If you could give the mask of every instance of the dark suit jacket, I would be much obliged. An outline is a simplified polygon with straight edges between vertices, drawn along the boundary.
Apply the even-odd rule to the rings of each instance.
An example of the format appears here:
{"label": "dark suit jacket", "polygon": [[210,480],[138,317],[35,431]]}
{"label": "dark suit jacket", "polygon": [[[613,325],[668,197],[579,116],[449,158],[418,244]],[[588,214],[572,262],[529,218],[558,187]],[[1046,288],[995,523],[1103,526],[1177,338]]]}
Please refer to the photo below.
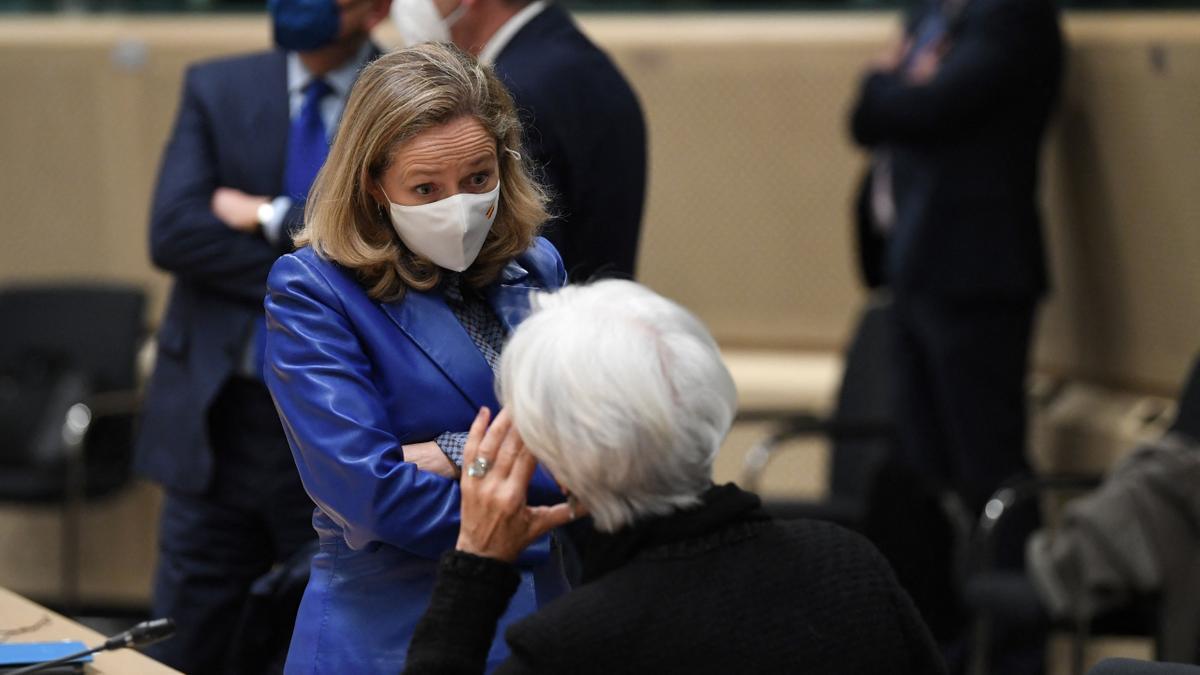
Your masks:
{"label": "dark suit jacket", "polygon": [[[212,452],[207,439],[208,408],[227,378],[235,371],[254,321],[262,317],[267,275],[277,256],[292,249],[290,236],[273,246],[260,234],[237,233],[229,228],[212,213],[210,203],[216,187],[232,187],[253,195],[281,195],[289,127],[286,52],[277,50],[195,64],[187,70],[176,124],[163,155],[150,218],[149,245],[153,264],[174,275],[174,284],[159,335],[156,367],[147,390],[136,458],[137,469],[171,489],[197,494],[207,487],[212,471]],[[285,233],[298,228],[305,205],[295,202],[284,220]]]}
{"label": "dark suit jacket", "polygon": [[874,73],[866,77],[852,115],[852,132],[858,143],[871,148],[884,147],[891,152],[897,218],[887,244],[885,276],[896,292],[916,292],[951,298],[990,296],[1028,298],[1041,294],[1047,286],[1038,195],[1038,159],[1042,137],[1059,88],[1062,50],[1057,12],[1051,0],[968,0],[951,28],[950,49],[931,83],[911,86],[898,74]]}
{"label": "dark suit jacket", "polygon": [[[708,490],[702,506],[643,521],[612,535],[597,535],[586,554],[588,582],[505,631],[512,655],[495,673],[722,673],[800,673],[855,675],[935,675],[946,671],[930,634],[882,556],[863,538],[828,522],[769,520],[758,508],[758,499],[730,484]],[[496,561],[456,552],[443,558],[434,595],[410,646],[406,674],[480,673],[498,615],[519,583],[515,568]]]}
{"label": "dark suit jacket", "polygon": [[646,183],[646,130],[636,95],[608,57],[579,31],[565,10],[552,3],[519,31],[496,58],[495,71],[508,86],[521,113],[526,132],[526,146],[552,192],[552,219],[543,233],[559,250],[572,280],[587,279],[595,275],[632,278],[635,267]]}

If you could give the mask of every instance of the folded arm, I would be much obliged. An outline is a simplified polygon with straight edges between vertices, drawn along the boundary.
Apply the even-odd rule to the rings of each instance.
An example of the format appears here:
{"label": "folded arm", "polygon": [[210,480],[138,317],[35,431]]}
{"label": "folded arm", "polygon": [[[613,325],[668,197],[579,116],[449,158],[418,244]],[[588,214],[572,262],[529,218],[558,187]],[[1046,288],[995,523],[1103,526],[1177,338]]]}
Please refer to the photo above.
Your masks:
{"label": "folded arm", "polygon": [[864,79],[851,122],[853,136],[858,143],[868,147],[880,144],[935,143],[952,139],[970,130],[980,118],[997,108],[1007,97],[1019,94],[1022,87],[1045,76],[1043,69],[1051,66],[1046,56],[1050,46],[1027,5],[1017,3],[1003,5],[972,19],[973,25],[978,25],[968,37],[954,44],[928,81],[913,81],[901,70],[874,70]]}
{"label": "folded arm", "polygon": [[[373,367],[343,313],[340,301],[321,273],[294,256],[284,256],[272,271],[266,303],[268,326],[266,378],[292,446],[304,486],[317,504],[345,529],[348,544],[357,548],[377,540],[434,560],[454,546],[460,523],[460,490],[455,481],[419,469],[417,465],[405,460],[403,448],[392,428],[380,394],[372,378]],[[548,556],[548,540],[542,540],[526,551],[520,562],[533,565]]]}

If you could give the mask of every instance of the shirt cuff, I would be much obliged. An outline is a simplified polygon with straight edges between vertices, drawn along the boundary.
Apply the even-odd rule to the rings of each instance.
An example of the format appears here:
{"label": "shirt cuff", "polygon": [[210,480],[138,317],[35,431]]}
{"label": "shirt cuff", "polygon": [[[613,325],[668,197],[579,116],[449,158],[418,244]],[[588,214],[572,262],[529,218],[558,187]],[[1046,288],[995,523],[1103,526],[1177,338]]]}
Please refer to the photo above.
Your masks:
{"label": "shirt cuff", "polygon": [[436,437],[434,441],[448,458],[458,467],[462,467],[465,445],[469,434],[466,432],[445,432]]}
{"label": "shirt cuff", "polygon": [[457,550],[453,550],[444,554],[441,560],[440,575],[453,576],[465,581],[469,580],[503,590],[509,595],[515,592],[520,580],[516,566],[510,563]]}
{"label": "shirt cuff", "polygon": [[278,246],[283,235],[282,229],[284,221],[292,203],[291,198],[284,196],[280,196],[271,201],[273,212],[271,219],[269,221],[261,223],[262,232],[269,243]]}

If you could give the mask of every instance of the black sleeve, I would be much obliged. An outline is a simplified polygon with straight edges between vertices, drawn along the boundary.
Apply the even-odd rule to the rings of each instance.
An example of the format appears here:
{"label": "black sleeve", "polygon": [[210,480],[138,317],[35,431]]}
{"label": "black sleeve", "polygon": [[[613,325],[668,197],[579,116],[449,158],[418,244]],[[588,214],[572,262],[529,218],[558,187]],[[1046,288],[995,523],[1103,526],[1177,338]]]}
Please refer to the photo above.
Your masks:
{"label": "black sleeve", "polygon": [[186,75],[181,103],[173,131],[163,155],[151,211],[149,241],[151,257],[154,264],[178,277],[257,304],[263,302],[267,274],[280,252],[261,235],[235,231],[218,219],[211,209],[212,196],[219,185],[216,148],[212,121],[200,95],[196,68],[191,68]]}
{"label": "black sleeve", "polygon": [[[570,204],[569,159],[561,143],[556,136],[557,129],[553,128],[548,121],[538,117],[533,106],[528,106],[521,112],[522,122],[525,127],[524,146],[529,155],[529,164],[538,180],[546,190],[549,201],[547,207],[550,217],[539,234],[547,238],[556,248],[570,271],[570,263],[575,259],[575,251],[572,245],[572,231],[568,225],[572,211]],[[545,116],[547,104],[537,103]]]}
{"label": "black sleeve", "polygon": [[[546,93],[526,93],[528,130],[526,147],[542,181],[551,194],[551,218],[542,234],[559,250],[572,281],[585,281],[598,277],[634,278],[645,197],[647,164],[645,122],[636,100],[623,84],[610,92],[614,98],[603,111],[578,110]],[[609,128],[619,124],[619,130],[598,139],[595,128]]]}
{"label": "black sleeve", "polygon": [[910,84],[900,73],[872,71],[864,80],[851,119],[851,129],[854,139],[863,146],[871,147],[880,144],[925,144],[951,140],[973,127],[977,119],[995,108],[1008,97],[1019,94],[1021,89],[1044,79],[1042,69],[1054,67],[1052,42],[1030,3],[1006,3],[972,19],[972,27],[955,43],[932,80],[924,84]]}
{"label": "black sleeve", "polygon": [[480,674],[485,671],[487,655],[493,642],[497,625],[520,581],[516,568],[510,564],[457,551],[450,551],[443,556],[429,607],[418,624],[408,651],[404,674]]}

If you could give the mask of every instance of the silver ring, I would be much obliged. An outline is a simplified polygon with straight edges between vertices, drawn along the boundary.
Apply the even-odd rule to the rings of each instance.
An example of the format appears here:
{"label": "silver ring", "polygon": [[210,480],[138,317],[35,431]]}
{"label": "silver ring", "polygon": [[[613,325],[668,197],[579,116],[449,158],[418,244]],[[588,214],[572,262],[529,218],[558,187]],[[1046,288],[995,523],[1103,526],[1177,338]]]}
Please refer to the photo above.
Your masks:
{"label": "silver ring", "polygon": [[467,475],[474,478],[480,478],[484,477],[490,468],[490,464],[486,458],[481,457],[477,457],[468,468]]}

